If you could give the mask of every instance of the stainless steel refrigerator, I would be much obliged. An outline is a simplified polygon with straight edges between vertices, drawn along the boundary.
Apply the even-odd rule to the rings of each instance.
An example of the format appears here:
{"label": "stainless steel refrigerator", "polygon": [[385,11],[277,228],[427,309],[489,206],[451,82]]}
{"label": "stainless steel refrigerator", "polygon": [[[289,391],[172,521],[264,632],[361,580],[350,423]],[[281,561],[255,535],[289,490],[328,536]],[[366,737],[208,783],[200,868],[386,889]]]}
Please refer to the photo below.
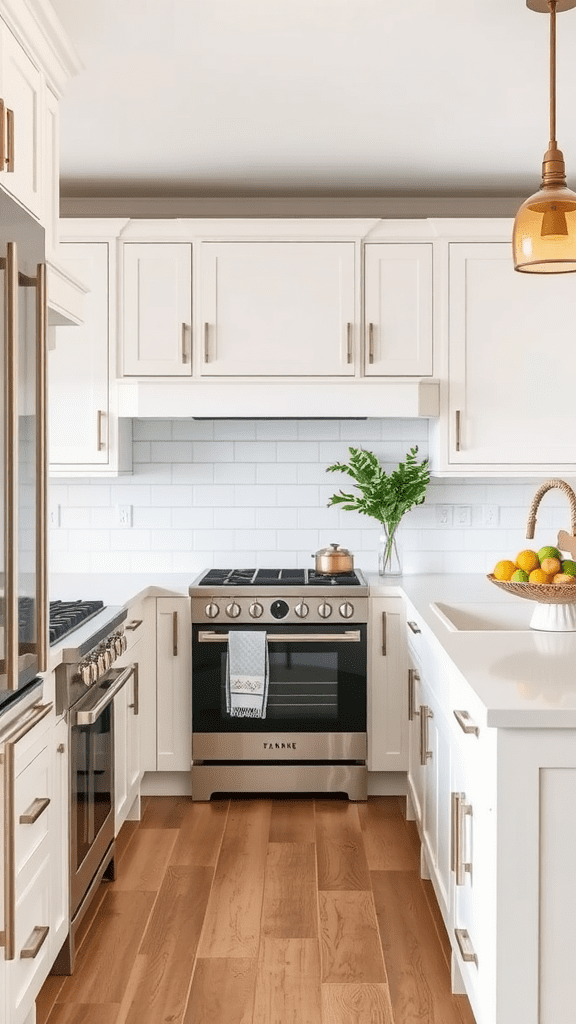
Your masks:
{"label": "stainless steel refrigerator", "polygon": [[2,470],[0,477],[0,710],[20,700],[46,666],[47,644],[47,561],[46,542],[47,520],[46,369],[46,271],[44,260],[44,230],[26,211],[4,194],[0,192],[0,291],[2,334],[0,365],[0,455]]}

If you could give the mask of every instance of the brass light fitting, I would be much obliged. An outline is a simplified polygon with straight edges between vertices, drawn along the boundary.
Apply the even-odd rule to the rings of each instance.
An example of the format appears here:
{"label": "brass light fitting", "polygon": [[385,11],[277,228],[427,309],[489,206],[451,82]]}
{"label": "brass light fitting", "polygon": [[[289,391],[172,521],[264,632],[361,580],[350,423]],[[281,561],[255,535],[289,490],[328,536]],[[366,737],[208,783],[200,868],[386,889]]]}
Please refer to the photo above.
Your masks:
{"label": "brass light fitting", "polygon": [[515,219],[512,240],[515,271],[531,273],[561,273],[576,272],[576,193],[567,188],[564,158],[556,143],[556,13],[576,7],[576,0],[525,0],[529,9],[550,15],[550,141],[543,159],[541,189],[524,202],[518,211]]}

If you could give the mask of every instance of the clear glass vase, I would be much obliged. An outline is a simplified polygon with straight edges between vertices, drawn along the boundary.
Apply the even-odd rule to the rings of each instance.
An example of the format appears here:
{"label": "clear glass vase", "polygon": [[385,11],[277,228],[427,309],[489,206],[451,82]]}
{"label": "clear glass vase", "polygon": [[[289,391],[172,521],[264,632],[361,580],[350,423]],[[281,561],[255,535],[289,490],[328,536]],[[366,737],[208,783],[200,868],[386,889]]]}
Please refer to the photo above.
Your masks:
{"label": "clear glass vase", "polygon": [[402,575],[402,570],[401,555],[398,536],[399,530],[398,525],[390,528],[383,524],[383,532],[380,536],[378,559],[378,571],[381,576],[390,577],[397,577]]}

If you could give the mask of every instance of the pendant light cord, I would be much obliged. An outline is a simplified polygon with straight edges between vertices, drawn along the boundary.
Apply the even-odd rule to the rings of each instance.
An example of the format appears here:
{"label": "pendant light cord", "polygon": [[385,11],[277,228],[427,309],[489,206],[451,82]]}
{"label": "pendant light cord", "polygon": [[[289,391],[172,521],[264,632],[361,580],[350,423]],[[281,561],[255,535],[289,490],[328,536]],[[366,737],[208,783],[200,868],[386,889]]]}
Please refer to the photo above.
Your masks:
{"label": "pendant light cord", "polygon": [[550,11],[550,142],[556,142],[556,10],[557,0],[548,0]]}

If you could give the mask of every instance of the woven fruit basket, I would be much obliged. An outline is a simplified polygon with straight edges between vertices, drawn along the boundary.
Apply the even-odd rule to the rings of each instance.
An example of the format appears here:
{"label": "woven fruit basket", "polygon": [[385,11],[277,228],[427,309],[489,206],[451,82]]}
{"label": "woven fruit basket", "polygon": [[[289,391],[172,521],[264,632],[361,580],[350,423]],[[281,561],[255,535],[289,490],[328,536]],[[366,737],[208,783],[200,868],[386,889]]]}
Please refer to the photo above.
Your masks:
{"label": "woven fruit basket", "polygon": [[[496,586],[515,596],[533,601],[541,607],[535,609],[530,624],[531,628],[561,632],[576,631],[576,584],[537,584],[526,582],[505,581],[497,580],[493,574],[488,574],[487,579]],[[538,508],[543,495],[549,490],[555,488],[560,489],[569,498],[571,516],[571,533],[561,530],[558,535],[558,547],[560,551],[568,551],[572,557],[576,557],[576,495],[568,483],[562,480],[551,479],[547,481],[536,491],[529,510],[526,532],[526,539],[533,539]]]}

